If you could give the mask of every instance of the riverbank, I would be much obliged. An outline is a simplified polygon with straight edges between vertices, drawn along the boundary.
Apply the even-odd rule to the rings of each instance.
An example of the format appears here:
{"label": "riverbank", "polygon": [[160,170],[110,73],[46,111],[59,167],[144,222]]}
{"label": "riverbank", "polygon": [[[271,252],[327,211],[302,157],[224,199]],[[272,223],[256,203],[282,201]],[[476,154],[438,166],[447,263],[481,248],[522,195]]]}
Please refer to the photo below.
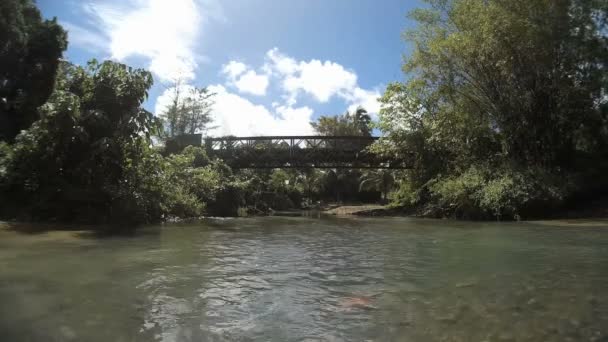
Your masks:
{"label": "riverbank", "polygon": [[[400,207],[396,207],[385,205],[361,204],[359,205],[329,205],[321,210],[323,214],[339,216],[354,216],[377,217],[403,217],[440,218],[431,214],[432,210],[424,210],[424,208],[415,209]],[[595,220],[598,219],[602,220],[604,219],[608,220],[608,198],[578,203],[562,210],[558,210],[553,214],[540,217],[524,218],[524,220],[545,220],[550,221],[554,220],[585,219]]]}
{"label": "riverbank", "polygon": [[[332,203],[309,209],[298,209],[282,211],[254,212],[239,211],[239,217],[288,216],[304,216],[314,218],[318,218],[324,215],[351,217],[401,217],[447,219],[458,221],[464,221],[459,219],[433,216],[429,210],[407,208],[376,204],[353,204],[343,205]],[[140,225],[130,225],[120,224],[116,225],[100,224],[101,225],[52,222],[0,221],[0,230],[10,230],[32,235],[55,231],[71,232],[77,234],[114,235],[133,235]],[[608,227],[608,198],[605,199],[579,203],[578,205],[561,211],[557,211],[552,215],[528,218],[524,217],[522,221],[532,222],[544,225],[572,226],[581,225],[587,227],[591,221],[595,227]],[[190,224],[198,222],[210,217],[200,217],[185,219],[170,219],[156,224]]]}
{"label": "riverbank", "polygon": [[[360,205],[331,205],[327,207],[322,209],[322,213],[330,215],[336,215],[340,216],[345,215],[374,216],[372,214],[375,212],[386,214],[388,210],[387,206],[380,205],[366,204],[362,204]],[[377,215],[380,216],[388,216],[386,215]]]}

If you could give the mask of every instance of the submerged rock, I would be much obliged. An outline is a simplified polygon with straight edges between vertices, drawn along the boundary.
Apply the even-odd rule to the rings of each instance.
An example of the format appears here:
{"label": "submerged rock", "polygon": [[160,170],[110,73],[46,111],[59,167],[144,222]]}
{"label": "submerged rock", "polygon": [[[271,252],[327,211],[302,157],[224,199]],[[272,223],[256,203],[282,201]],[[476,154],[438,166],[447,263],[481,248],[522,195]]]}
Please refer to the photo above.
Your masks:
{"label": "submerged rock", "polygon": [[477,281],[471,281],[467,282],[457,283],[456,286],[458,288],[463,288],[476,286],[478,284]]}
{"label": "submerged rock", "polygon": [[67,340],[75,340],[77,336],[77,335],[74,331],[74,330],[67,326],[63,326],[60,328],[60,332],[63,338]]}
{"label": "submerged rock", "polygon": [[346,297],[348,298],[343,298],[339,303],[339,307],[343,309],[347,309],[348,310],[357,308],[362,309],[373,309],[377,308],[372,305],[372,301],[370,298],[366,297]]}

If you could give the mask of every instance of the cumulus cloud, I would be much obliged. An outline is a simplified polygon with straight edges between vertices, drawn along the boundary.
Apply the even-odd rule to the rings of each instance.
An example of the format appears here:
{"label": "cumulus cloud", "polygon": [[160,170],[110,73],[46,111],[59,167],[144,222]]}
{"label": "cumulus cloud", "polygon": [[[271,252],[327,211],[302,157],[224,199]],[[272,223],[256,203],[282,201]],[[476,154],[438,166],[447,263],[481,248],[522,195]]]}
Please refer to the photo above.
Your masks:
{"label": "cumulus cloud", "polygon": [[222,67],[222,73],[228,78],[228,85],[233,86],[238,89],[242,93],[246,93],[259,96],[266,95],[266,92],[269,85],[269,75],[262,73],[259,74],[248,66],[243,63],[235,61],[231,61]]}
{"label": "cumulus cloud", "polygon": [[[358,85],[356,73],[335,62],[315,60],[301,61],[282,53],[275,47],[267,52],[265,63],[259,70],[239,61],[230,61],[222,66],[221,72],[227,80],[225,85],[217,85],[210,87],[216,94],[214,109],[214,123],[218,127],[209,133],[216,136],[229,135],[245,136],[250,135],[298,135],[315,134],[310,124],[313,117],[313,110],[307,106],[297,106],[298,98],[301,94],[309,94],[316,102],[325,103],[335,97],[342,99],[349,110],[353,111],[361,105],[372,115],[377,114],[381,106],[377,100],[380,96],[380,91],[376,89],[370,90],[362,88]],[[277,82],[283,101],[272,101],[270,108],[252,102],[246,98],[231,92],[227,88],[235,89],[240,93],[254,95],[265,95],[271,81]]]}
{"label": "cumulus cloud", "polygon": [[248,70],[248,66],[245,64],[241,62],[234,61],[230,61],[230,62],[222,66],[222,73],[226,75],[229,79],[234,79],[241,75],[246,71]]}
{"label": "cumulus cloud", "polygon": [[307,61],[300,61],[286,55],[275,48],[266,52],[266,61],[263,70],[279,79],[285,95],[286,102],[290,105],[295,105],[298,95],[302,93],[309,94],[320,103],[325,103],[334,97],[342,98],[348,106],[349,110],[353,110],[360,105],[373,114],[378,114],[380,107],[378,99],[381,93],[377,90],[367,90],[358,86],[358,78],[356,73],[333,61],[322,61],[314,59]]}
{"label": "cumulus cloud", "polygon": [[348,103],[350,103],[348,110],[351,112],[355,111],[357,107],[361,107],[365,108],[368,112],[374,116],[378,114],[380,110],[381,105],[378,99],[382,96],[379,90],[367,90],[357,87],[350,93],[346,95],[346,99]]}
{"label": "cumulus cloud", "polygon": [[[210,136],[224,136],[228,135],[245,136],[272,135],[303,135],[314,134],[309,122],[312,120],[313,110],[305,106],[296,108],[284,105],[277,105],[270,109],[262,105],[252,103],[251,101],[236,94],[229,92],[223,85],[214,85],[209,87],[210,92],[216,93],[214,99],[215,103],[212,114],[214,127],[206,133]],[[165,111],[173,100],[176,88],[168,88],[156,99],[155,112],[158,116]],[[181,85],[179,91],[184,94],[194,88],[190,85]]]}
{"label": "cumulus cloud", "polygon": [[235,80],[234,84],[239,91],[245,93],[249,93],[255,95],[265,95],[267,88],[269,84],[269,79],[267,75],[261,74],[257,74],[255,71],[251,70],[244,74],[236,80]]}
{"label": "cumulus cloud", "polygon": [[213,115],[216,128],[209,132],[210,135],[217,136],[233,135],[240,136],[271,135],[301,135],[312,134],[312,129],[309,123],[312,118],[313,110],[308,107],[301,107],[295,108],[287,106],[279,106],[270,110],[264,106],[255,104],[248,100],[236,94],[230,92],[223,86],[220,85],[210,86],[210,90],[216,94]]}
{"label": "cumulus cloud", "polygon": [[300,92],[306,93],[311,95],[318,101],[323,103],[328,102],[334,95],[346,95],[357,86],[357,75],[339,64],[331,61],[322,61],[314,59],[309,61],[298,61],[281,53],[276,47],[267,53],[267,62],[265,69],[275,73],[282,79],[282,87],[289,94],[290,98],[296,98]]}
{"label": "cumulus cloud", "polygon": [[95,0],[84,4],[85,11],[101,29],[103,35],[107,37],[109,42],[108,49],[113,59],[122,60],[132,56],[143,57],[149,61],[148,68],[162,80],[167,81],[179,77],[185,79],[193,79],[201,57],[197,55],[195,48],[200,36],[202,27],[206,20],[213,16],[218,17],[218,8],[213,0],[128,0],[123,2]]}

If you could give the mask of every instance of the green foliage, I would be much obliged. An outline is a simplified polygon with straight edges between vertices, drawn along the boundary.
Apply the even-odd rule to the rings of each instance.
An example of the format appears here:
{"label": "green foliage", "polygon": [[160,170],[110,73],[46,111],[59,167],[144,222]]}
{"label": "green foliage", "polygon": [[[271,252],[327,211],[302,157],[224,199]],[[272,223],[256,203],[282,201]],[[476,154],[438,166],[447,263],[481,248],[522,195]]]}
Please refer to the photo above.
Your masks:
{"label": "green foliage", "polygon": [[[357,201],[360,190],[359,181],[361,174],[358,170],[327,170],[314,177],[312,185],[318,189],[320,197],[324,197],[338,202],[347,201]],[[316,122],[311,122],[311,125],[318,135],[337,136],[372,136],[372,127],[371,118],[364,108],[360,107],[353,113],[346,112],[344,115],[328,116],[322,116],[318,118]]]}
{"label": "green foliage", "polygon": [[147,91],[152,83],[152,77],[147,71],[129,68],[123,65],[111,62],[98,63],[93,60],[86,69],[65,63],[61,67],[55,90],[46,104],[41,109],[41,119],[17,137],[11,153],[5,162],[6,174],[1,183],[4,210],[11,208],[30,218],[45,219],[111,221],[128,219],[148,221],[159,215],[151,209],[156,205],[148,202],[144,195],[149,189],[142,182],[142,176],[149,172],[149,177],[154,177],[154,156],[150,156],[149,135],[155,126],[154,117],[140,106],[147,95]]}
{"label": "green foliage", "polygon": [[38,118],[37,108],[45,103],[52,92],[56,73],[62,53],[67,47],[66,33],[55,20],[42,20],[40,13],[31,0],[2,0],[0,4],[0,140],[12,141],[21,129],[25,129]]}
{"label": "green foliage", "polygon": [[587,186],[584,182],[598,181],[580,175],[600,167],[594,160],[606,159],[608,149],[608,46],[605,2],[589,0],[488,0],[428,0],[429,7],[411,12],[410,17],[418,22],[418,27],[404,35],[416,47],[402,68],[408,75],[408,82],[391,84],[381,100],[383,104],[379,125],[387,137],[373,148],[378,152],[403,157],[414,151],[414,168],[402,180],[398,198],[402,201],[437,207],[447,215],[484,216],[489,213],[498,217],[531,211],[540,202],[552,204]]}
{"label": "green foliage", "polygon": [[388,194],[392,189],[395,183],[394,171],[385,169],[383,170],[378,170],[365,172],[361,177],[359,186],[361,190],[369,190],[380,191],[383,197],[383,200],[387,201]]}
{"label": "green foliage", "polygon": [[302,192],[302,194],[305,198],[307,202],[306,205],[311,206],[313,201],[319,200],[321,192],[323,188],[323,175],[325,174],[317,169],[310,168],[302,170],[297,177],[297,183]]}
{"label": "green foliage", "polygon": [[311,125],[316,132],[321,135],[334,136],[371,136],[371,118],[363,108],[359,107],[354,113],[347,112],[343,115],[329,116],[322,116],[315,122],[311,122]]}
{"label": "green foliage", "polygon": [[339,169],[335,170],[331,169],[322,173],[320,181],[322,189],[322,193],[323,197],[339,202],[350,201],[358,201],[358,197],[360,190],[360,184],[361,172],[355,169],[351,170],[347,169]]}
{"label": "green foliage", "polygon": [[272,191],[277,192],[285,193],[289,190],[290,186],[293,186],[293,181],[290,179],[292,178],[288,173],[288,172],[282,169],[278,169],[271,172],[269,182],[269,187]]}
{"label": "green foliage", "polygon": [[[84,68],[59,60],[66,47],[66,34],[56,21],[42,21],[40,14],[30,0],[7,0],[0,3],[0,135],[11,143],[0,142],[0,213],[3,217],[33,220],[55,220],[76,222],[137,224],[175,218],[198,217],[202,215],[237,215],[245,210],[255,213],[265,213],[272,209],[288,209],[301,206],[305,194],[310,199],[323,197],[323,192],[343,191],[338,187],[356,188],[359,173],[353,172],[322,172],[315,170],[242,171],[235,173],[221,160],[209,160],[203,148],[189,146],[179,153],[165,157],[152,145],[151,136],[169,138],[202,132],[209,127],[213,96],[207,88],[190,88],[177,82],[172,103],[159,121],[142,107],[153,81],[149,72],[108,61],[101,63],[93,60]],[[321,134],[358,135],[371,135],[370,116],[360,107],[355,113],[332,118],[323,118],[316,127]]]}
{"label": "green foliage", "polygon": [[164,139],[169,139],[188,134],[192,135],[197,133],[204,132],[212,121],[211,114],[215,93],[211,93],[207,87],[200,88],[185,86],[180,79],[172,87],[172,102],[160,116],[163,126],[160,136]]}
{"label": "green foliage", "polygon": [[540,169],[534,170],[516,170],[508,169],[504,170],[486,169],[473,166],[460,175],[449,177],[443,177],[431,183],[429,187],[431,195],[438,205],[436,215],[453,215],[466,218],[497,218],[516,219],[522,214],[533,215],[537,211],[554,209],[563,200],[567,190],[568,183],[558,179]]}

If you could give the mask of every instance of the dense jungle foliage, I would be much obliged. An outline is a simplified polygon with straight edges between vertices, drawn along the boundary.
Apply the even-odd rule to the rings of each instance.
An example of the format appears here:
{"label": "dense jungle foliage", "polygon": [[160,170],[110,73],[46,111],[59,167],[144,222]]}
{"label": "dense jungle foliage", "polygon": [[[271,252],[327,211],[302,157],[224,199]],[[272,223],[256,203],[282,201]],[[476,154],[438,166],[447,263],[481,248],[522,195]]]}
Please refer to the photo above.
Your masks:
{"label": "dense jungle foliage", "polygon": [[409,16],[418,23],[415,29],[404,34],[414,48],[413,53],[405,58],[403,69],[407,77],[406,82],[391,84],[382,98],[380,128],[387,137],[375,149],[381,153],[398,155],[415,152],[415,166],[400,182],[395,204],[422,209],[423,213],[435,216],[454,216],[466,218],[498,218],[509,219],[544,215],[571,203],[603,195],[608,188],[608,2],[597,0],[428,0],[428,8],[416,10]]}
{"label": "dense jungle foliage", "polygon": [[110,61],[92,61],[84,68],[61,59],[67,45],[67,34],[55,20],[43,20],[31,0],[5,0],[0,5],[0,216],[9,219],[133,224],[212,215],[264,214],[270,211],[318,206],[319,202],[355,202],[392,201],[392,205],[431,216],[485,219],[514,219],[541,216],[578,201],[606,195],[608,187],[608,2],[596,0],[427,0],[429,6],[409,14],[419,25],[404,35],[414,48],[403,64],[406,82],[390,84],[381,100],[383,106],[377,126],[363,108],[338,116],[323,116],[310,124],[319,135],[371,135],[376,126],[385,136],[371,150],[403,159],[414,154],[414,168],[405,172],[344,170],[233,170],[221,160],[210,160],[202,147],[192,146],[172,155],[160,143],[180,135],[206,131],[212,125],[213,95],[204,87],[176,88],[172,104],[158,118],[142,108],[153,82],[150,72]]}

